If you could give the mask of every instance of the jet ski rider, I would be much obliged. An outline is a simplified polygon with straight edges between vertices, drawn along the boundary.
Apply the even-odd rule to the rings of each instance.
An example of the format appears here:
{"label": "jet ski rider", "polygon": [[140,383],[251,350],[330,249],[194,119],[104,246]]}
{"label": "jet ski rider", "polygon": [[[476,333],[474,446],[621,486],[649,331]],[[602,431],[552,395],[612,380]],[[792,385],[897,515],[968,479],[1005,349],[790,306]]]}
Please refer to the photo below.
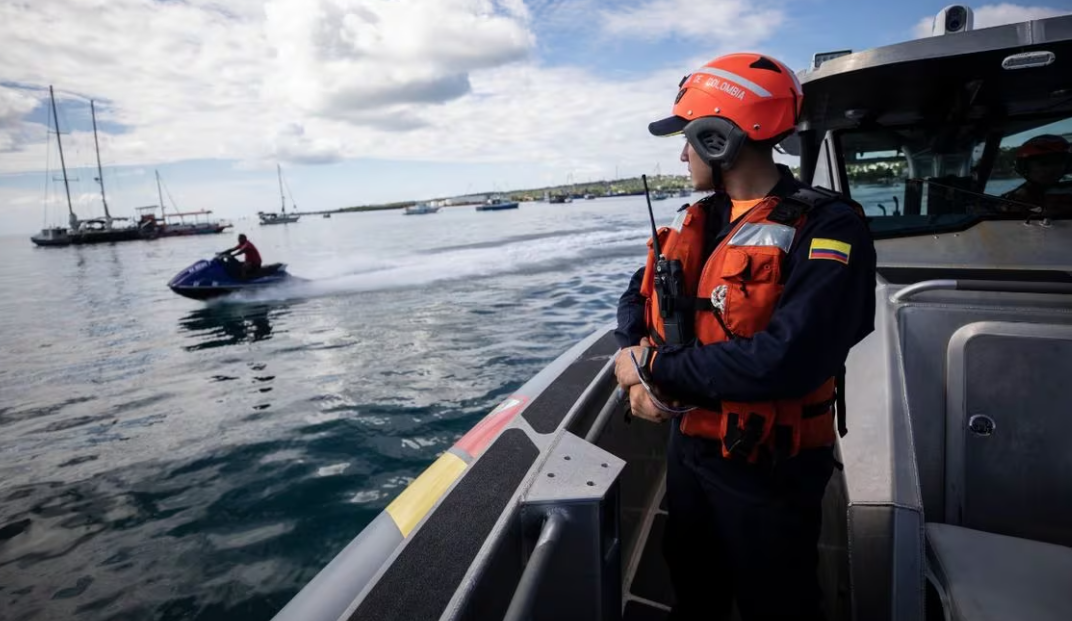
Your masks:
{"label": "jet ski rider", "polygon": [[238,245],[220,253],[229,257],[240,254],[244,255],[241,276],[244,279],[248,279],[256,275],[259,271],[262,264],[262,260],[258,250],[248,239],[244,234],[238,234]]}
{"label": "jet ski rider", "polygon": [[636,272],[618,304],[616,376],[635,416],[656,422],[671,420],[666,481],[668,516],[663,546],[676,601],[669,620],[729,620],[735,601],[742,620],[823,619],[817,569],[822,497],[834,467],[835,410],[841,431],[843,368],[850,348],[874,330],[876,253],[860,207],[831,191],[805,187],[773,159],[773,146],[794,131],[801,109],[803,92],[791,68],[762,54],[743,53],[719,57],[682,79],[671,117],[648,125],[653,135],[685,134],[681,161],[687,162],[695,190],[713,193],[679,210],[673,224],[658,231],[660,258],[651,242],[646,266]]}

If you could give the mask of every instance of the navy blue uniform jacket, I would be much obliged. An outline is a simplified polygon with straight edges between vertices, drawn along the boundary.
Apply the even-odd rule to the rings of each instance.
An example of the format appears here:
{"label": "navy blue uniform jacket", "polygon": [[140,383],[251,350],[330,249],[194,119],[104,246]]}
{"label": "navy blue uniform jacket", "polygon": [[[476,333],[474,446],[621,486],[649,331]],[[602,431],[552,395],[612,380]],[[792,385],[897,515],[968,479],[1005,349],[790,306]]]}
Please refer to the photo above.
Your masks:
{"label": "navy blue uniform jacket", "polygon": [[[670,396],[695,405],[714,407],[721,398],[739,402],[801,397],[841,371],[850,349],[874,329],[876,270],[876,252],[867,224],[845,203],[837,202],[816,207],[809,213],[786,258],[782,276],[785,287],[767,329],[752,336],[715,344],[660,347],[651,369],[654,383]],[[628,288],[619,300],[615,335],[620,347],[636,346],[647,333],[640,285],[645,271],[643,266],[632,278]],[[705,235],[705,253],[707,257],[732,228],[729,200],[724,197],[707,201],[709,228]],[[851,245],[848,264],[828,259],[809,259],[811,241],[816,237],[836,240]],[[783,169],[783,177],[770,194],[785,197],[801,185]]]}

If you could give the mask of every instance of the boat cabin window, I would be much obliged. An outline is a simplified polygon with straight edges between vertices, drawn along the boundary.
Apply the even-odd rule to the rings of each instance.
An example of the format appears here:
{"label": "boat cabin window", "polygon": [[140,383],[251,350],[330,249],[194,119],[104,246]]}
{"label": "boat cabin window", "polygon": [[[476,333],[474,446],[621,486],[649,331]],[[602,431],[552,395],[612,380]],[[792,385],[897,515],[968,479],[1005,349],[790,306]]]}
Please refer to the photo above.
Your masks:
{"label": "boat cabin window", "polygon": [[[1007,135],[1002,138],[996,159],[985,189],[986,193],[999,196],[1014,190],[1025,183],[1024,177],[1017,172],[1016,159],[1017,151],[1032,139],[1040,146],[1035,151],[1045,151],[1049,149],[1048,141],[1038,142],[1040,137],[1056,136],[1062,138],[1068,143],[1072,143],[1072,117]],[[1058,180],[1059,184],[1072,183],[1072,166],[1066,151],[1063,174]],[[1059,158],[1047,158],[1043,152],[1035,156],[1053,160]],[[1060,144],[1055,141],[1054,145]]]}
{"label": "boat cabin window", "polygon": [[966,124],[958,126],[884,128],[842,131],[837,137],[846,168],[847,194],[863,206],[876,236],[924,234],[964,228],[981,218],[1072,218],[1072,154],[1068,146],[1072,139],[1072,117],[1011,120],[1002,124]]}

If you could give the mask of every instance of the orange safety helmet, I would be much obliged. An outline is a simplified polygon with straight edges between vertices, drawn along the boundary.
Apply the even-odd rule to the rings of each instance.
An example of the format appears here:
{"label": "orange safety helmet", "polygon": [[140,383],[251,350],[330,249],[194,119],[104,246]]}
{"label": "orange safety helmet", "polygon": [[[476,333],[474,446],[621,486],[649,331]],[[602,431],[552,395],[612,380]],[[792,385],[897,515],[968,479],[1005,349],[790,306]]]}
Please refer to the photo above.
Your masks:
{"label": "orange safety helmet", "polygon": [[803,96],[802,87],[794,72],[783,63],[757,53],[737,53],[716,58],[682,79],[671,117],[649,124],[649,131],[657,137],[684,133],[692,146],[713,168],[729,169],[733,165],[740,148],[746,140],[776,143],[794,131],[802,106]]}
{"label": "orange safety helmet", "polygon": [[1031,138],[1023,143],[1015,152],[1015,168],[1020,175],[1025,173],[1023,167],[1026,161],[1038,158],[1051,158],[1058,159],[1063,156],[1072,165],[1072,148],[1067,140],[1061,136],[1052,134],[1043,134]]}
{"label": "orange safety helmet", "polygon": [[1060,136],[1051,134],[1044,134],[1033,137],[1022,144],[1017,150],[1015,155],[1017,159],[1022,159],[1042,155],[1067,154],[1070,152],[1070,144],[1067,140]]}

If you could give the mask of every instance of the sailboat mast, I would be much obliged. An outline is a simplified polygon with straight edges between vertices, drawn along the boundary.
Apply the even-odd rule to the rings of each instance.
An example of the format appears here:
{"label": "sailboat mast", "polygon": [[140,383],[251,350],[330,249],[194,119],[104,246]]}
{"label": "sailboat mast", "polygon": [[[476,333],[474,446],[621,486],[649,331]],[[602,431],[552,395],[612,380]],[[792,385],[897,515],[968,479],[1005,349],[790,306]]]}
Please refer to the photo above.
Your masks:
{"label": "sailboat mast", "polygon": [[75,218],[70,194],[68,178],[66,170],[58,121],[58,116],[54,96],[53,88],[50,84],[50,97],[55,125],[61,163],[61,167],[63,171],[63,175],[69,212],[72,220]]}
{"label": "sailboat mast", "polygon": [[94,134],[94,138],[98,172],[98,180],[100,187],[106,220],[110,222],[111,218],[106,200],[101,163],[99,152],[99,146],[97,132],[97,127],[95,119],[95,109],[93,100],[91,100],[91,114]]}
{"label": "sailboat mast", "polygon": [[161,217],[165,217],[165,210],[161,187],[160,178],[158,171],[154,169],[155,178],[158,191],[158,197],[160,205],[161,213]]}
{"label": "sailboat mast", "polygon": [[282,178],[281,173],[281,167],[277,162],[277,169],[281,200],[282,209],[282,213],[285,214],[285,198],[283,188]]}

